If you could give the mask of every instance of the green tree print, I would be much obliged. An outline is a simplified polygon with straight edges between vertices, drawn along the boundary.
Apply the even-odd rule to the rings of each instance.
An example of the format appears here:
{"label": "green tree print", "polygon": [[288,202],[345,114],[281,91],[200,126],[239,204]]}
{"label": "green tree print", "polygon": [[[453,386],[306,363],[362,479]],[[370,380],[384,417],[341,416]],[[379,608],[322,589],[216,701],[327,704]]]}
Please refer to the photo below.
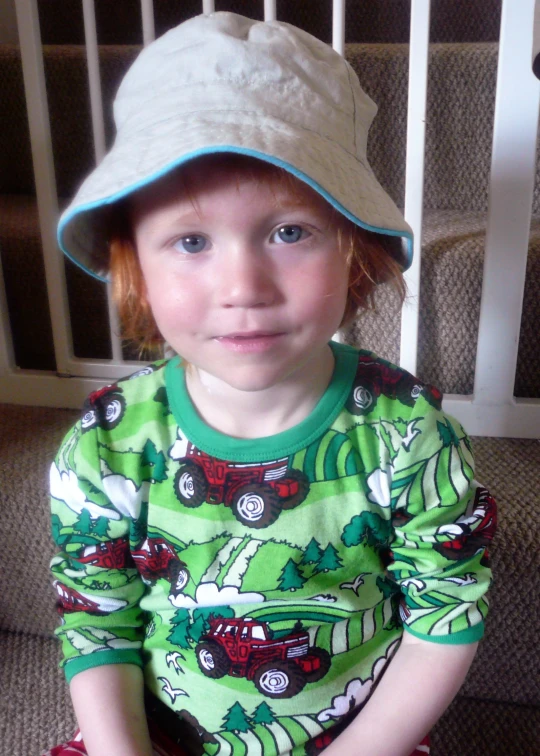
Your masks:
{"label": "green tree print", "polygon": [[444,424],[439,421],[437,423],[437,427],[443,446],[446,447],[450,446],[452,444],[458,448],[460,444],[460,441],[454,429],[448,420]]}
{"label": "green tree print", "polygon": [[282,571],[278,586],[281,591],[288,591],[286,590],[294,591],[303,586],[306,580],[300,572],[298,565],[291,558],[288,561]]}
{"label": "green tree print", "polygon": [[93,533],[97,536],[106,538],[108,534],[109,522],[108,518],[103,516],[99,516],[93,525]]}
{"label": "green tree print", "polygon": [[237,701],[228,711],[224,718],[224,729],[230,732],[238,731],[243,733],[247,732],[251,729],[251,725],[246,713],[242,706]]}
{"label": "green tree print", "polygon": [[53,513],[51,519],[52,535],[55,543],[61,548],[69,538],[69,535],[61,535],[62,523],[58,515]]}
{"label": "green tree print", "polygon": [[376,582],[376,584],[385,599],[395,595],[400,595],[401,592],[399,586],[393,581],[385,577],[378,576]]}
{"label": "green tree print", "polygon": [[73,529],[79,532],[79,533],[88,535],[92,533],[93,527],[92,519],[88,510],[87,509],[83,509],[80,514],[73,526]]}
{"label": "green tree print", "polygon": [[316,573],[327,572],[335,570],[342,566],[342,562],[335,547],[330,542],[324,551],[321,559],[316,567]]}
{"label": "green tree print", "polygon": [[277,720],[268,704],[264,700],[255,710],[253,714],[252,721],[253,724],[269,724]]}
{"label": "green tree print", "polygon": [[148,516],[148,503],[144,501],[142,504],[139,519],[130,521],[130,543],[136,547],[139,546],[146,536],[146,531]]}
{"label": "green tree print", "polygon": [[169,406],[167,394],[165,387],[164,386],[159,388],[153,398],[155,402],[161,403],[163,406],[163,416],[165,417],[170,414],[172,414]]}
{"label": "green tree print", "polygon": [[167,638],[172,643],[184,649],[188,649],[191,647],[190,632],[190,618],[188,610],[180,607],[176,612],[173,617],[171,622],[172,628]]}
{"label": "green tree print", "polygon": [[359,545],[365,540],[368,545],[372,546],[383,545],[388,543],[390,535],[390,524],[377,514],[370,512],[362,512],[362,514],[354,516],[348,525],[346,525],[343,531],[342,538],[343,543],[348,547]]}
{"label": "green tree print", "polygon": [[313,537],[310,541],[305,551],[300,563],[306,565],[310,564],[314,564],[318,562],[322,556],[322,550],[317,540]]}
{"label": "green tree print", "polygon": [[167,478],[167,467],[165,457],[162,451],[158,452],[154,443],[149,439],[146,440],[141,457],[142,470],[144,479],[149,479],[155,482],[161,482]]}

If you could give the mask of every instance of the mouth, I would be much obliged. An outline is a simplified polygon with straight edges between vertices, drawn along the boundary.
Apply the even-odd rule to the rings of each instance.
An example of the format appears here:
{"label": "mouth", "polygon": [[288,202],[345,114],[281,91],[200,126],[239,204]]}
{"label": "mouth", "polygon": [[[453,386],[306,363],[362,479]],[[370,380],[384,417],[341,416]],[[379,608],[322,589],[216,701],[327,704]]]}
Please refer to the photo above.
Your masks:
{"label": "mouth", "polygon": [[245,339],[249,340],[250,339],[263,338],[281,335],[281,332],[263,331],[248,331],[244,332],[235,332],[216,337],[216,338],[221,339],[236,339],[240,340]]}
{"label": "mouth", "polygon": [[235,332],[221,336],[215,337],[216,341],[226,348],[232,351],[245,353],[254,352],[263,352],[272,347],[285,335],[284,332],[252,331],[250,332]]}

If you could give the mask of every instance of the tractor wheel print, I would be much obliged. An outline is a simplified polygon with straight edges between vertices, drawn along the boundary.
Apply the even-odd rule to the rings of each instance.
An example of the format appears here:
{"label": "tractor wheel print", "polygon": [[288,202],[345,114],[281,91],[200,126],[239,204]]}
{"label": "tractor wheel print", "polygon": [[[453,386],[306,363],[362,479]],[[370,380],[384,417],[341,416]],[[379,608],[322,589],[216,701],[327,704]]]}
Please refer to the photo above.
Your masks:
{"label": "tractor wheel print", "polygon": [[235,516],[241,523],[249,527],[262,528],[271,525],[279,516],[281,509],[281,501],[276,491],[269,485],[262,483],[251,483],[242,486],[235,491],[232,501],[232,509]]}
{"label": "tractor wheel print", "polygon": [[310,486],[308,477],[301,470],[292,469],[287,473],[287,478],[295,480],[298,484],[298,489],[297,493],[285,499],[281,499],[281,507],[285,510],[294,508],[304,501],[309,491]]}
{"label": "tractor wheel print", "polygon": [[83,432],[87,431],[94,427],[98,425],[98,421],[96,413],[94,409],[88,409],[84,414],[81,419],[81,427]]}
{"label": "tractor wheel print", "polygon": [[199,507],[206,499],[208,491],[208,483],[204,473],[197,464],[188,460],[182,464],[182,465],[176,474],[174,482],[175,493],[180,501],[187,507]]}
{"label": "tractor wheel print", "polygon": [[314,647],[309,650],[310,655],[318,658],[320,662],[319,668],[311,672],[304,674],[308,683],[316,682],[324,677],[330,668],[331,664],[331,656],[325,649]]}
{"label": "tractor wheel print", "polygon": [[124,413],[125,407],[125,400],[123,396],[119,395],[115,395],[110,398],[105,405],[104,410],[104,414],[103,427],[107,429],[114,429],[120,422]]}
{"label": "tractor wheel print", "polygon": [[190,574],[184,563],[179,562],[173,562],[169,569],[169,573],[171,584],[171,592],[175,597],[182,592],[189,581],[190,577]]}
{"label": "tractor wheel print", "polygon": [[230,661],[224,649],[216,643],[208,642],[202,642],[197,645],[195,651],[199,667],[206,676],[214,679],[218,679],[224,676],[228,673],[230,666]]}
{"label": "tractor wheel print", "polygon": [[270,661],[260,666],[255,673],[253,680],[258,691],[263,695],[272,698],[290,698],[300,693],[307,683],[306,677],[298,666],[294,662],[282,661]]}

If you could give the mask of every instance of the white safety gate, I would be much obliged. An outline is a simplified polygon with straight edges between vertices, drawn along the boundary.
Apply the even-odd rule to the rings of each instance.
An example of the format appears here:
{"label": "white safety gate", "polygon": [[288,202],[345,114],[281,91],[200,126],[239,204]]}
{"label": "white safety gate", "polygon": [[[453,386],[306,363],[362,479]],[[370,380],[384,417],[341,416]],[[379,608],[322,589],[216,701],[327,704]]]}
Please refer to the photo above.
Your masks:
{"label": "white safety gate", "polygon": [[[463,423],[471,435],[534,438],[540,436],[540,400],[513,397],[533,197],[540,86],[531,69],[535,0],[503,0],[485,258],[474,389],[471,396],[444,395],[444,408]],[[21,370],[15,364],[4,286],[0,267],[0,402],[78,408],[88,393],[128,373],[139,364],[123,361],[114,308],[110,305],[112,360],[77,359],[73,354],[63,260],[55,239],[58,209],[37,5],[37,0],[16,0],[16,5],[48,295],[52,324],[57,372]],[[405,215],[415,234],[414,263],[406,278],[410,296],[403,307],[400,365],[416,373],[419,315],[418,311],[421,251],[430,0],[411,0],[411,12]],[[96,162],[102,159],[105,143],[94,7],[94,0],[82,0],[83,5]],[[333,0],[333,47],[343,55],[345,35],[345,0]],[[141,0],[144,45],[154,39],[153,0]],[[263,0],[266,20],[276,19],[276,0]],[[214,0],[202,0],[202,13],[214,12]]]}

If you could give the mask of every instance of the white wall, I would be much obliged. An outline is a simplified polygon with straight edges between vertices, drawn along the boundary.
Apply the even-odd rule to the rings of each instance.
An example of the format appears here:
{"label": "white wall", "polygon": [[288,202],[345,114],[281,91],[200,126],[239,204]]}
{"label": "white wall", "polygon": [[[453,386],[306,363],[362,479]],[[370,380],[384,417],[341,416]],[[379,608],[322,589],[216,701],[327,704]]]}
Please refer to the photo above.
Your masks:
{"label": "white wall", "polygon": [[17,34],[15,7],[15,0],[0,0],[0,44],[5,43],[17,43],[18,39]]}

